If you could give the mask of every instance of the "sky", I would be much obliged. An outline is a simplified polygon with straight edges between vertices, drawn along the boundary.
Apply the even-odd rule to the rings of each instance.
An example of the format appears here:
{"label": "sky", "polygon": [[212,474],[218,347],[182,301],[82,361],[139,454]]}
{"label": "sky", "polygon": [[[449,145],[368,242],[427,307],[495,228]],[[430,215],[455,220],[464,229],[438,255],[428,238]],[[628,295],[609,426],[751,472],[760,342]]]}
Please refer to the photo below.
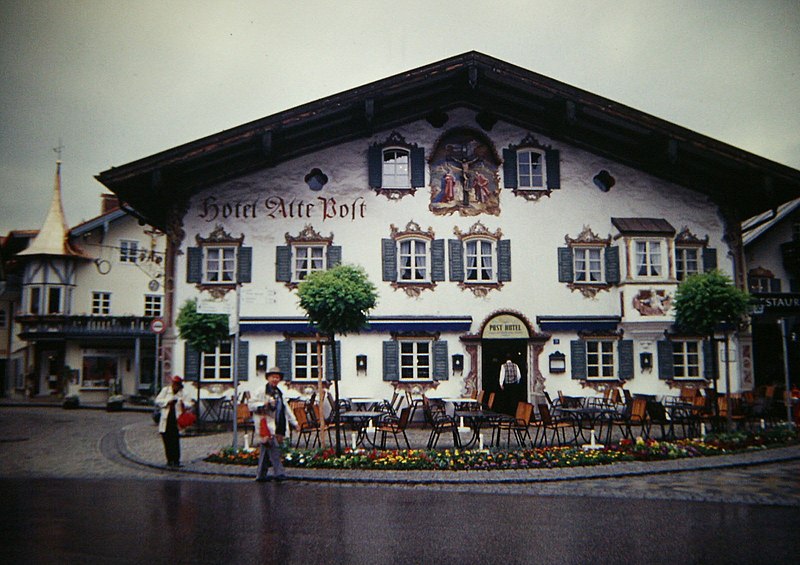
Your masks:
{"label": "sky", "polygon": [[58,145],[62,147],[62,191],[67,221],[71,227],[98,215],[104,187],[93,178],[102,171],[297,106],[468,51],[475,50],[607,98],[783,164],[800,170],[800,4],[799,0],[605,1],[541,0],[515,1],[385,0],[208,1],[136,0],[0,0],[0,236],[14,229],[39,229],[50,204]]}

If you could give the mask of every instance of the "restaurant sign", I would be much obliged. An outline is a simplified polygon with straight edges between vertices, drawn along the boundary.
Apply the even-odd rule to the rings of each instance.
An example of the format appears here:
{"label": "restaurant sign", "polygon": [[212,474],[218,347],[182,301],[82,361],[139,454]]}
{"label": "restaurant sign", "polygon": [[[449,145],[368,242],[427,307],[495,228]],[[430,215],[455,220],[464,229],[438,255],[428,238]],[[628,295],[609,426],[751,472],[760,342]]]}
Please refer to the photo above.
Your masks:
{"label": "restaurant sign", "polygon": [[520,319],[515,316],[506,314],[502,314],[494,317],[487,322],[483,330],[482,337],[486,339],[526,339],[530,337],[527,327]]}
{"label": "restaurant sign", "polygon": [[800,294],[780,293],[782,294],[758,294],[752,295],[754,302],[752,313],[755,315],[766,314],[800,314]]}

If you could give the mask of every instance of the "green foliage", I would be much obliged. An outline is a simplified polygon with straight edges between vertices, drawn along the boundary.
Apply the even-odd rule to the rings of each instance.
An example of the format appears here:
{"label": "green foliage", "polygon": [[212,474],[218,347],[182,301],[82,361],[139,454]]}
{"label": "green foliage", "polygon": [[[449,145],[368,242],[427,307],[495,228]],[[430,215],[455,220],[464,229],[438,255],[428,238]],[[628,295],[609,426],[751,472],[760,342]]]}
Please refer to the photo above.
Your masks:
{"label": "green foliage", "polygon": [[306,313],[310,322],[323,334],[330,335],[358,332],[366,326],[369,311],[376,306],[377,294],[375,286],[369,281],[363,268],[349,265],[340,265],[326,271],[313,272],[299,285],[298,292],[301,307]]}
{"label": "green foliage", "polygon": [[186,340],[194,349],[206,353],[213,352],[218,344],[222,341],[228,339],[229,333],[228,316],[224,314],[203,314],[197,312],[197,303],[196,298],[185,302],[179,312],[176,322],[180,337]]}
{"label": "green foliage", "polygon": [[750,302],[749,294],[734,286],[730,278],[715,269],[711,272],[693,275],[679,285],[673,305],[676,312],[676,324],[681,330],[711,336],[720,324],[738,324],[747,313]]}

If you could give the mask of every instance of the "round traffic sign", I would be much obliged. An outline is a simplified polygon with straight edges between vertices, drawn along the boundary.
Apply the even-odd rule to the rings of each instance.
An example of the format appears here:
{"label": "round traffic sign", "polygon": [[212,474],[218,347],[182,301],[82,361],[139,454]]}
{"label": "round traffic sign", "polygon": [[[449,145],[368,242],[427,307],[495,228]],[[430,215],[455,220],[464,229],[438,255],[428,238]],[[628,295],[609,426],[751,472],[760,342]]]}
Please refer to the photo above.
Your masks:
{"label": "round traffic sign", "polygon": [[157,334],[162,334],[166,330],[166,326],[162,318],[156,318],[151,321],[150,326],[151,331]]}

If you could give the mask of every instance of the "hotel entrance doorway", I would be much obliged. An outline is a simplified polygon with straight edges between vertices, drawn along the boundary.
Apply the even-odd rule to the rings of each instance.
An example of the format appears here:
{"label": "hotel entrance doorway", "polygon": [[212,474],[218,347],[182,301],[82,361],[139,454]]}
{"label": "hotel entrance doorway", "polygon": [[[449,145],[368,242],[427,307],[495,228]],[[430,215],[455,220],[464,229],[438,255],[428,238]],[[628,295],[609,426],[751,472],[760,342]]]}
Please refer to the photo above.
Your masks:
{"label": "hotel entrance doorway", "polygon": [[[492,408],[496,411],[514,415],[518,401],[527,402],[527,382],[528,378],[527,353],[526,355],[528,339],[482,339],[482,388],[487,399],[490,393],[495,392],[495,402]],[[515,386],[501,390],[499,380],[501,372],[501,366],[509,359],[520,368],[519,383]]]}

